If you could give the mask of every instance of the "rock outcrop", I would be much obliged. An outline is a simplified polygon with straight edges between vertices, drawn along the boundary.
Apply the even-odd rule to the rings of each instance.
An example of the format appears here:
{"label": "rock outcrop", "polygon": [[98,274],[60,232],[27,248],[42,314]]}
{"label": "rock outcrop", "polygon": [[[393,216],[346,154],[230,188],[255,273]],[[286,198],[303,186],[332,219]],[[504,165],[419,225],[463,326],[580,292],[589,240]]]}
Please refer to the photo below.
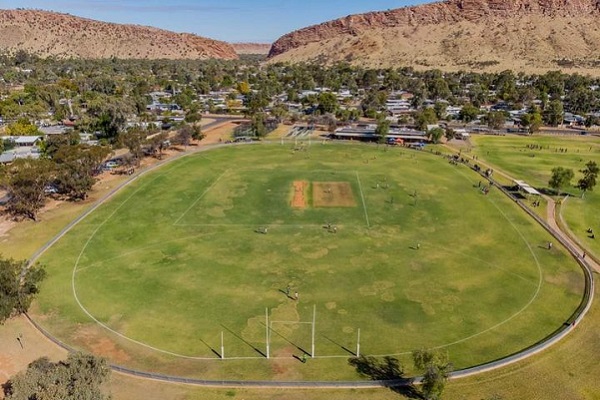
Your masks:
{"label": "rock outcrop", "polygon": [[191,34],[182,34],[145,26],[116,24],[81,18],[66,14],[34,10],[0,10],[0,51],[11,52],[22,50],[44,57],[53,56],[95,59],[115,57],[119,58],[152,59],[206,59],[210,58],[229,59],[236,59],[237,55],[232,46],[227,43],[205,38]]}
{"label": "rock outcrop", "polygon": [[[526,60],[525,65],[538,59],[542,62],[579,59],[591,62],[600,58],[600,36],[597,31],[600,24],[600,0],[449,0],[441,2],[378,12],[354,15],[301,29],[283,36],[273,44],[268,57],[277,61],[306,61],[317,60],[328,62],[343,60],[384,66],[396,63],[400,59],[406,60],[407,64],[428,64],[440,62],[447,66],[458,66],[456,62],[492,64],[497,61],[490,49],[495,46],[498,56]],[[458,61],[449,54],[441,59],[434,57],[469,44],[469,38],[472,42],[470,55],[460,49]],[[540,48],[537,55],[536,42]]]}

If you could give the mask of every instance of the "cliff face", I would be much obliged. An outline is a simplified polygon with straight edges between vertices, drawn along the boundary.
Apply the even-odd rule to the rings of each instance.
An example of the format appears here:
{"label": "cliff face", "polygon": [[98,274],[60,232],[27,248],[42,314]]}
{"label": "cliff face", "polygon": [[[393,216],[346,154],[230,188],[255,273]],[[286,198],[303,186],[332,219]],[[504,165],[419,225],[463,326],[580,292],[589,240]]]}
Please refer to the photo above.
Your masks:
{"label": "cliff face", "polygon": [[211,58],[236,59],[237,55],[232,47],[227,43],[213,40],[190,34],[180,34],[155,28],[135,25],[125,25],[108,23],[51,12],[32,10],[0,10],[0,50],[12,52],[22,50],[44,57],[106,58],[113,57],[122,58],[155,59],[161,58],[172,59],[206,59]]}
{"label": "cliff face", "polygon": [[[360,55],[352,52],[353,48],[364,53],[366,58],[384,46],[398,47],[404,59],[423,57],[426,64],[431,47],[438,47],[438,53],[448,48],[464,45],[460,39],[466,35],[479,40],[482,34],[489,39],[484,43],[474,40],[484,47],[501,45],[500,53],[511,47],[520,50],[523,40],[528,41],[527,37],[534,37],[541,42],[544,52],[541,58],[547,60],[547,44],[554,49],[552,57],[556,59],[579,57],[588,57],[600,47],[596,32],[600,23],[600,0],[447,0],[447,1],[386,11],[354,15],[301,29],[283,36],[273,44],[268,57],[283,61],[305,61],[318,59],[326,61],[348,60],[355,61],[361,59]],[[575,54],[567,49],[563,52],[559,42],[561,29],[576,43],[579,53]],[[415,43],[397,43],[418,40],[423,53],[404,51]],[[486,59],[476,60],[477,48],[473,47],[471,62],[493,62]],[[391,59],[378,59],[379,64],[389,64]],[[507,36],[510,41],[505,41],[495,36]],[[588,43],[584,50],[579,42]],[[419,35],[429,30],[431,35]],[[288,60],[285,55],[291,52],[292,56]],[[518,54],[505,54],[519,58]],[[382,43],[380,38],[389,39]],[[334,42],[336,47],[328,46]],[[357,41],[363,42],[357,47]]]}

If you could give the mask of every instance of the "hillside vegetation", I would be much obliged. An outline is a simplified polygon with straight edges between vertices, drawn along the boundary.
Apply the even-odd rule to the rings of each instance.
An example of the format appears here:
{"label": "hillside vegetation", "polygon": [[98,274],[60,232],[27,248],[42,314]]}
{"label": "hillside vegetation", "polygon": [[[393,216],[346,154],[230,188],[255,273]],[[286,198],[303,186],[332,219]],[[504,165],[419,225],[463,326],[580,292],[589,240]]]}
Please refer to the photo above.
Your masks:
{"label": "hillside vegetation", "polygon": [[81,58],[94,59],[101,58],[170,59],[207,59],[211,58],[228,59],[236,59],[237,55],[232,46],[227,43],[213,40],[190,34],[172,32],[150,27],[109,23],[52,12],[33,10],[0,10],[0,50],[10,53],[15,53],[20,50],[43,57]]}
{"label": "hillside vegetation", "polygon": [[351,16],[309,27],[287,34],[275,42],[270,51],[271,61],[302,62],[315,61],[328,64],[340,61],[348,61],[355,65],[378,68],[385,67],[410,66],[420,69],[499,71],[509,69],[530,73],[539,73],[559,68],[569,72],[599,74],[600,54],[597,50],[600,45],[600,6],[593,0],[560,1],[556,0],[535,1],[531,0],[448,0],[443,2]]}

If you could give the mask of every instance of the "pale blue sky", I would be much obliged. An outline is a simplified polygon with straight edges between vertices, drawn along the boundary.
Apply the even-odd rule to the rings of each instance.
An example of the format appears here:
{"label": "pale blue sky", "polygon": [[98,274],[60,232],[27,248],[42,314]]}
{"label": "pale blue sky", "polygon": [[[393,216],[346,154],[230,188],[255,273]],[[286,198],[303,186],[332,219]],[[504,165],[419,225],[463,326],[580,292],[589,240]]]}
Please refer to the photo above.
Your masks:
{"label": "pale blue sky", "polygon": [[56,11],[109,22],[128,23],[153,26],[178,32],[187,32],[230,42],[260,42],[271,43],[283,34],[299,28],[352,14],[370,11],[377,11],[431,2],[426,0],[238,0],[7,0],[0,0],[0,8],[6,9],[23,8],[32,8]]}

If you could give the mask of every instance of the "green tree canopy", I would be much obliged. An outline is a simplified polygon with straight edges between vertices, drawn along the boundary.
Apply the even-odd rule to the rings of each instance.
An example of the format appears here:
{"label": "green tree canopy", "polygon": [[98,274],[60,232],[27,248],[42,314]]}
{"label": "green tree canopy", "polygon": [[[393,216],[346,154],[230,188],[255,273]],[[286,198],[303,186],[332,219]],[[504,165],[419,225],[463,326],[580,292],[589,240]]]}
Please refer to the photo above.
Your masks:
{"label": "green tree canopy", "polygon": [[542,115],[536,110],[522,116],[521,119],[521,125],[528,130],[529,133],[533,133],[538,132],[541,127],[543,123],[542,119]]}
{"label": "green tree canopy", "polygon": [[7,259],[0,256],[0,324],[3,324],[6,320],[12,316],[27,312],[33,298],[38,292],[38,285],[45,277],[45,270],[41,265],[37,264],[28,267],[26,260],[19,261],[12,259]]}
{"label": "green tree canopy", "polygon": [[435,127],[437,128],[430,129],[427,133],[428,138],[434,143],[439,143],[440,139],[444,136],[445,130],[439,127]]}
{"label": "green tree canopy", "polygon": [[423,396],[428,400],[440,400],[450,373],[453,369],[452,363],[450,363],[448,355],[446,352],[431,350],[417,350],[412,353],[415,368],[423,372],[422,389]]}
{"label": "green tree canopy", "polygon": [[557,194],[560,195],[561,193],[561,189],[569,185],[574,176],[574,173],[572,169],[565,168],[561,167],[556,167],[552,169],[552,173],[551,177],[549,181],[549,186],[557,191]]}
{"label": "green tree canopy", "polygon": [[8,125],[5,129],[5,133],[10,136],[33,136],[40,135],[40,132],[37,127],[33,124],[26,118],[20,118],[19,120],[13,123]]}
{"label": "green tree canopy", "polygon": [[338,104],[337,98],[335,94],[328,92],[323,92],[318,97],[318,110],[323,114],[329,113],[333,113],[337,110]]}
{"label": "green tree canopy", "polygon": [[67,360],[53,363],[46,357],[38,359],[31,363],[25,372],[20,373],[10,379],[4,386],[4,392],[6,400],[60,399],[65,400],[102,400],[110,398],[102,393],[101,386],[110,375],[110,369],[104,359],[81,353],[70,353]]}
{"label": "green tree canopy", "polygon": [[384,118],[380,118],[378,122],[375,130],[375,134],[379,137],[378,138],[379,143],[384,143],[387,135],[388,135],[390,128],[390,121]]}
{"label": "green tree canopy", "polygon": [[551,126],[557,126],[562,124],[564,116],[564,111],[563,104],[561,100],[556,99],[549,102],[547,107],[544,112],[544,119],[547,124]]}
{"label": "green tree canopy", "polygon": [[82,200],[86,199],[89,192],[97,180],[95,176],[99,171],[102,163],[110,153],[110,149],[105,146],[91,146],[79,144],[80,145],[69,145],[60,147],[56,152],[53,159],[56,164],[56,173],[53,182],[59,193],[65,195],[71,200]]}
{"label": "green tree canopy", "polygon": [[476,119],[480,112],[479,108],[476,107],[471,104],[468,104],[464,105],[459,114],[459,119],[462,121],[467,123],[472,121]]}
{"label": "green tree canopy", "polygon": [[597,177],[600,170],[596,162],[592,161],[589,161],[584,169],[580,171],[584,175],[578,182],[577,187],[583,192],[582,197],[584,196],[587,191],[593,191],[593,189],[596,185],[597,181]]}
{"label": "green tree canopy", "polygon": [[506,121],[506,116],[504,112],[500,111],[491,111],[493,112],[488,113],[486,117],[488,127],[496,130],[501,129],[504,125]]}
{"label": "green tree canopy", "polygon": [[143,129],[139,128],[133,128],[120,135],[123,145],[127,148],[135,160],[138,166],[143,155],[143,151],[142,146],[146,141],[147,136],[147,132]]}
{"label": "green tree canopy", "polygon": [[19,218],[23,217],[37,220],[37,213],[44,206],[46,194],[45,191],[46,187],[53,179],[55,172],[55,168],[53,163],[46,159],[27,159],[17,159],[3,171],[3,183],[8,192],[8,200],[6,208],[7,212],[14,217]]}
{"label": "green tree canopy", "polygon": [[434,109],[432,108],[425,108],[425,109],[416,113],[415,118],[415,122],[417,129],[426,130],[428,125],[431,125],[437,123],[438,119]]}

